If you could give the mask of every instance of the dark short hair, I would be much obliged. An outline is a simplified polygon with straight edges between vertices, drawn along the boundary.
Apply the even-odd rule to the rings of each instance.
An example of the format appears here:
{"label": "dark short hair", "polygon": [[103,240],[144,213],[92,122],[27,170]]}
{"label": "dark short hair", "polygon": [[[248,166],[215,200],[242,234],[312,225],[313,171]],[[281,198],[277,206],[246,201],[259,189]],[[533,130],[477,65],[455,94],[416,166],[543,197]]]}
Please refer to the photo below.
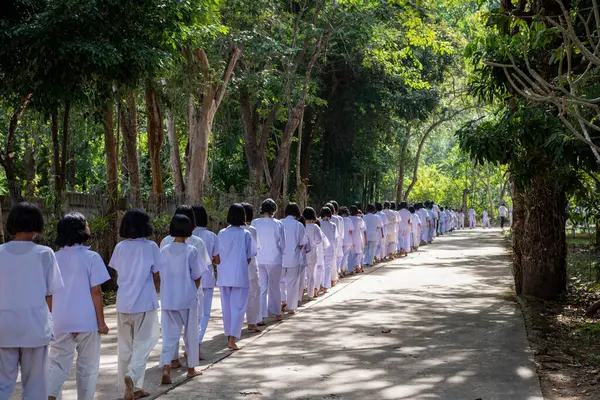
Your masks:
{"label": "dark short hair", "polygon": [[172,218],[170,223],[169,232],[170,237],[180,237],[189,238],[192,234],[193,230],[193,226],[190,220],[186,215],[182,214],[175,214]]}
{"label": "dark short hair", "polygon": [[343,216],[349,216],[350,214],[348,207],[344,206],[342,206],[341,208],[340,206],[339,214]]}
{"label": "dark short hair", "polygon": [[332,204],[336,213],[339,212],[339,205],[336,200],[332,200],[328,202],[331,204]]}
{"label": "dark short hair", "polygon": [[396,210],[396,203],[394,202],[390,202],[390,209],[392,210]]}
{"label": "dark short hair", "polygon": [[308,221],[312,220],[316,220],[317,218],[315,210],[311,207],[306,207],[303,211],[303,217]]}
{"label": "dark short hair", "polygon": [[31,203],[25,202],[21,202],[12,208],[8,215],[7,224],[7,232],[13,236],[20,232],[28,232],[41,233],[44,228],[44,221],[42,213],[38,207]]}
{"label": "dark short hair", "polygon": [[332,216],[335,212],[335,208],[332,203],[327,202],[329,203],[327,203],[323,206],[326,207],[330,209],[332,213]]}
{"label": "dark short hair", "polygon": [[378,211],[382,211],[383,209],[383,207],[381,203],[380,202],[376,202],[375,205],[376,210]]}
{"label": "dark short hair", "polygon": [[246,216],[245,214],[245,210],[243,205],[239,203],[235,203],[230,206],[228,213],[227,219],[227,223],[232,226],[241,226],[245,225]]}
{"label": "dark short hair", "polygon": [[410,208],[408,209],[410,213],[415,213],[415,207],[411,206],[412,207],[408,207]]}
{"label": "dark short hair", "polygon": [[399,209],[403,209],[408,208],[408,206],[407,202],[401,202],[399,205]]}
{"label": "dark short hair", "polygon": [[86,242],[90,239],[90,235],[86,231],[87,221],[83,214],[78,212],[74,212],[65,215],[60,219],[57,225],[57,235],[55,242],[58,247],[72,246],[78,244],[82,244]]}
{"label": "dark short hair", "polygon": [[374,205],[372,204],[368,204],[366,208],[367,213],[375,213],[376,211],[376,209]]}
{"label": "dark short hair", "polygon": [[175,211],[174,215],[185,215],[189,219],[192,224],[193,227],[197,226],[196,225],[195,213],[193,207],[190,205],[179,205]]}
{"label": "dark short hair", "polygon": [[245,212],[245,219],[248,224],[253,220],[253,209],[252,205],[246,202],[242,202],[244,203],[241,203],[244,208]]}
{"label": "dark short hair", "polygon": [[261,207],[261,214],[263,214],[267,213],[272,215],[276,213],[277,209],[277,205],[275,201],[270,198],[268,198],[262,202]]}
{"label": "dark short hair", "polygon": [[358,206],[352,205],[350,207],[350,215],[353,216],[357,216],[359,212]]}
{"label": "dark short hair", "polygon": [[389,201],[385,201],[383,205],[383,206],[385,209],[389,209],[390,207],[390,203]]}
{"label": "dark short hair", "polygon": [[200,205],[193,206],[193,208],[196,225],[200,227],[207,227],[208,223],[208,216],[205,208],[201,205]]}
{"label": "dark short hair", "polygon": [[304,226],[306,226],[306,219],[302,216],[300,216],[297,220]]}
{"label": "dark short hair", "polygon": [[323,218],[327,217],[330,218],[332,217],[332,212],[330,208],[326,206],[323,206],[320,212],[320,217]]}
{"label": "dark short hair", "polygon": [[153,230],[149,215],[143,209],[135,209],[126,212],[121,222],[119,234],[122,238],[129,239],[145,238],[151,236],[153,232]]}
{"label": "dark short hair", "polygon": [[297,203],[293,202],[292,202],[288,204],[287,205],[285,209],[285,216],[294,216],[292,217],[297,218],[301,215],[300,210],[300,209]]}

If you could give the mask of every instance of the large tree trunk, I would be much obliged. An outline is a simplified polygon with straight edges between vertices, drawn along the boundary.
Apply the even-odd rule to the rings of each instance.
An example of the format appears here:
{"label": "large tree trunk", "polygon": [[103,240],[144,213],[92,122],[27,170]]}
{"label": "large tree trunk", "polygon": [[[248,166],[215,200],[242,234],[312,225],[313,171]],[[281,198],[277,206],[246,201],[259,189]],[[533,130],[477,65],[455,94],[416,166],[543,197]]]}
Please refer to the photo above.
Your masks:
{"label": "large tree trunk", "polygon": [[149,87],[145,94],[148,123],[147,131],[148,137],[148,146],[151,165],[152,179],[152,194],[156,205],[158,209],[162,208],[164,189],[162,179],[162,175],[160,159],[160,152],[164,142],[164,135],[162,114],[154,88]]}
{"label": "large tree trunk", "polygon": [[7,139],[4,151],[0,158],[0,162],[5,170],[10,197],[13,204],[15,204],[22,200],[21,192],[21,188],[17,178],[15,160],[15,148],[14,148],[16,129],[19,121],[32,97],[32,94],[28,94],[25,98],[22,103],[18,105],[12,115],[9,124]]}
{"label": "large tree trunk", "polygon": [[401,146],[400,153],[399,170],[397,183],[396,190],[396,201],[399,202],[403,201],[404,197],[404,186],[405,168],[408,146],[410,139],[410,127],[408,127]]}
{"label": "large tree trunk", "polygon": [[118,228],[117,223],[117,216],[119,196],[118,179],[118,163],[117,146],[114,128],[114,112],[112,102],[108,102],[103,111],[103,122],[105,142],[105,147],[107,171],[107,191],[109,203],[108,215],[110,223],[113,229],[108,238],[109,242],[108,244],[111,249],[116,244]]}
{"label": "large tree trunk", "polygon": [[133,90],[127,95],[126,104],[121,104],[119,108],[119,120],[125,148],[125,156],[127,167],[127,175],[129,179],[130,191],[131,195],[130,197],[131,207],[136,208],[142,208],[142,203],[139,168],[138,162],[137,145],[138,126],[136,104],[136,96]]}
{"label": "large tree trunk", "polygon": [[170,159],[176,195],[178,199],[178,202],[183,202],[183,198],[185,193],[185,189],[182,172],[178,138],[177,136],[175,118],[170,108],[167,112],[167,130],[170,147]]}
{"label": "large tree trunk", "polygon": [[512,184],[513,213],[512,237],[513,257],[513,274],[515,282],[515,291],[517,295],[522,295],[522,260],[525,220],[525,200],[523,196],[523,190],[516,184]]}
{"label": "large tree trunk", "polygon": [[300,169],[300,173],[301,179],[304,184],[308,186],[310,179],[311,165],[310,161],[314,134],[315,121],[313,121],[313,111],[311,107],[308,107],[305,111],[304,124],[304,128],[302,140],[302,151],[303,157],[301,160]]}
{"label": "large tree trunk", "polygon": [[35,186],[36,170],[36,155],[39,150],[36,141],[36,137],[39,133],[34,133],[34,137],[26,137],[26,144],[24,156],[23,161],[25,176],[26,183],[24,188],[25,198],[32,198],[35,194],[36,184]]}
{"label": "large tree trunk", "polygon": [[535,173],[530,185],[526,189],[524,193],[526,212],[521,259],[523,281],[522,286],[522,294],[538,298],[553,300],[558,298],[566,288],[566,255],[567,251],[565,230],[566,214],[566,196],[561,185],[554,180],[547,178],[547,171],[540,171]]}

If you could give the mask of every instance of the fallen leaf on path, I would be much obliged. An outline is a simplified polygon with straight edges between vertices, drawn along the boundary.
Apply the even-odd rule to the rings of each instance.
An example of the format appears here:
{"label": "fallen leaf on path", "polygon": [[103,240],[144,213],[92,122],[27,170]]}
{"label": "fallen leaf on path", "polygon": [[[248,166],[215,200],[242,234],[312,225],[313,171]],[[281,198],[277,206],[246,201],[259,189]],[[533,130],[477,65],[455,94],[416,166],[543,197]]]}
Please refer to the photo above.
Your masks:
{"label": "fallen leaf on path", "polygon": [[383,332],[381,333],[388,334],[392,332],[392,330],[390,329],[385,329],[381,331]]}

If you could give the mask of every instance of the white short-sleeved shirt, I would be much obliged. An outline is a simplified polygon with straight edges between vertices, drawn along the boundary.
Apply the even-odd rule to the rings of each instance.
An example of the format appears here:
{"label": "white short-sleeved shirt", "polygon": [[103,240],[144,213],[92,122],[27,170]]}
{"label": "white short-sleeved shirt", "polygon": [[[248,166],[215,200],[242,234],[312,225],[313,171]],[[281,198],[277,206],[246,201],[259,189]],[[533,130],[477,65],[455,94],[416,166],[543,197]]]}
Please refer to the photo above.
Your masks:
{"label": "white short-sleeved shirt", "polygon": [[385,215],[387,219],[386,229],[385,232],[387,236],[393,236],[397,231],[398,217],[396,213],[392,210],[388,209],[386,209],[382,211]]}
{"label": "white short-sleeved shirt", "polygon": [[338,234],[338,239],[336,243],[336,247],[339,249],[343,246],[344,230],[344,219],[338,215],[333,215],[331,221],[336,225]]}
{"label": "white short-sleeved shirt", "polygon": [[419,226],[423,225],[422,224],[420,217],[415,213],[411,213],[412,229],[413,232],[418,232],[420,231]]}
{"label": "white short-sleeved shirt", "polygon": [[437,219],[439,218],[440,214],[440,209],[438,205],[436,204],[435,203],[432,207],[432,211],[434,212],[434,218]]}
{"label": "white short-sleeved shirt", "polygon": [[[291,215],[280,221],[283,225],[285,236],[285,246],[283,254],[282,266],[285,268],[293,268],[302,264],[301,253],[300,246],[304,246],[306,243],[305,227]],[[334,245],[335,241],[330,244]]]}
{"label": "white short-sleeved shirt", "polygon": [[469,217],[471,217],[471,218],[475,216],[475,210],[473,209],[469,209],[468,212]]}
{"label": "white short-sleeved shirt", "polygon": [[161,284],[160,282],[161,304],[162,310],[185,310],[193,307],[197,307],[198,301],[195,280],[200,279],[210,264],[201,259],[196,248],[190,244],[174,242],[161,249],[161,254],[164,261],[164,266],[160,272]]}
{"label": "white short-sleeved shirt", "polygon": [[[203,227],[198,227],[194,229],[193,234],[195,237],[199,237],[203,241],[207,251],[208,256],[211,258],[211,262],[212,264],[212,259],[218,255],[219,248],[218,243],[218,238],[216,234],[209,230]],[[205,289],[214,288],[216,283],[214,272],[214,268],[209,266],[204,274],[201,279],[201,287]]]}
{"label": "white short-sleeved shirt", "polygon": [[91,288],[102,284],[110,279],[106,266],[99,254],[82,245],[64,247],[55,254],[62,276],[65,287],[53,296],[53,307],[52,316],[55,336],[67,333],[98,332],[97,317],[91,294]]}
{"label": "white short-sleeved shirt", "polygon": [[383,226],[383,234],[386,235],[386,228],[385,228],[388,224],[388,220],[386,215],[383,211],[379,211],[375,214],[378,216],[379,216],[382,222]]}
{"label": "white short-sleeved shirt", "polygon": [[273,218],[259,218],[252,221],[251,225],[256,228],[261,247],[258,251],[257,259],[259,264],[266,265],[281,265],[283,252],[285,245],[285,235],[282,222]]}
{"label": "white short-sleeved shirt", "polygon": [[490,216],[489,215],[487,211],[483,211],[483,218],[486,219]]}
{"label": "white short-sleeved shirt", "polygon": [[159,248],[154,242],[144,238],[130,239],[119,242],[113,252],[109,265],[118,272],[118,287],[116,305],[117,312],[125,314],[131,314],[147,312],[159,308],[158,298],[154,284],[153,274],[159,272],[164,264]]}
{"label": "white short-sleeved shirt", "polygon": [[344,217],[344,231],[345,229],[343,243],[344,247],[349,247],[353,246],[353,237],[355,233],[354,229],[354,225],[350,217]]}
{"label": "white short-sleeved shirt", "polygon": [[47,346],[52,336],[52,325],[50,321],[50,314],[45,297],[54,295],[64,287],[60,270],[53,251],[47,247],[38,245],[32,242],[14,241],[0,246],[0,347],[20,347],[29,348]]}
{"label": "white short-sleeved shirt", "polygon": [[507,213],[507,208],[504,206],[500,206],[498,209],[499,216],[502,217],[506,217]]}
{"label": "white short-sleeved shirt", "polygon": [[382,228],[383,228],[381,220],[376,214],[369,213],[364,216],[363,220],[366,226],[367,240],[371,242],[372,241],[376,241],[380,240],[381,236]]}
{"label": "white short-sleeved shirt", "polygon": [[222,287],[236,287],[249,288],[248,260],[256,256],[257,252],[251,233],[244,227],[239,227],[229,226],[219,232],[219,253],[221,261],[218,267],[217,282],[217,286]]}
{"label": "white short-sleeved shirt", "polygon": [[362,249],[364,245],[364,233],[366,229],[363,219],[357,216],[351,216],[349,217],[352,222],[354,227],[354,231],[352,236],[353,240],[354,251],[358,253],[358,252],[362,252]]}
{"label": "white short-sleeved shirt", "polygon": [[337,231],[337,226],[332,220],[326,221],[322,219],[320,221],[321,225],[321,229],[324,234],[332,245],[325,250],[325,255],[330,256],[334,255],[336,249],[334,244],[338,242],[339,235]]}
{"label": "white short-sleeved shirt", "polygon": [[316,264],[318,260],[318,246],[322,244],[324,235],[322,231],[318,225],[314,223],[308,223],[306,226],[306,232],[308,243],[311,249],[311,251],[307,253],[307,262],[310,264]]}
{"label": "white short-sleeved shirt", "polygon": [[[248,266],[249,279],[258,279],[259,275],[259,270],[257,258],[255,255],[251,260]],[[257,253],[260,249],[260,243],[256,229],[256,228],[250,225],[245,227],[251,234]]]}
{"label": "white short-sleeved shirt", "polygon": [[[212,258],[209,254],[206,246],[204,242],[200,237],[193,235],[186,239],[185,243],[191,245],[195,247],[201,260],[202,261],[207,264],[212,264]],[[160,249],[174,242],[174,237],[168,236],[162,239],[160,245]]]}

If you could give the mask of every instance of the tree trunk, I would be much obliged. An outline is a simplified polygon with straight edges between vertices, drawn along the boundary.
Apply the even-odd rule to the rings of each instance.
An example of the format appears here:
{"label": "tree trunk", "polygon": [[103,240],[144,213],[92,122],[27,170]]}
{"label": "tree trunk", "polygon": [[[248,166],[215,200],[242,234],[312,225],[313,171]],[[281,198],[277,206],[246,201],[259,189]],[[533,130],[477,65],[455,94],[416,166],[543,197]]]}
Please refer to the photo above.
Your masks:
{"label": "tree trunk", "polygon": [[491,186],[491,178],[489,168],[489,164],[490,163],[486,162],[486,173],[487,181],[486,179],[487,187],[487,192],[489,204],[489,218],[492,219],[494,218],[495,214],[493,200]]}
{"label": "tree trunk", "polygon": [[566,255],[567,251],[565,230],[566,214],[566,196],[561,185],[547,176],[547,171],[536,171],[531,183],[525,190],[525,202],[526,212],[521,259],[523,281],[521,294],[549,300],[557,299],[566,288]]}
{"label": "tree trunk", "polygon": [[136,98],[135,92],[131,91],[128,95],[126,100],[126,104],[121,104],[119,108],[119,124],[121,128],[125,150],[127,169],[127,175],[129,179],[130,191],[131,194],[130,199],[132,208],[142,208],[142,203],[139,168],[138,162],[137,145],[138,125],[137,121]]}
{"label": "tree trunk", "polygon": [[525,201],[522,188],[516,184],[512,184],[513,213],[512,237],[513,257],[513,274],[515,282],[515,292],[518,296],[522,294],[522,255],[523,251],[522,248],[524,237],[525,215]]}
{"label": "tree trunk", "polygon": [[302,151],[304,156],[301,161],[300,172],[301,178],[303,183],[308,186],[310,179],[311,165],[310,161],[313,141],[315,122],[313,120],[313,111],[311,107],[308,107],[305,111],[305,115],[304,122],[305,128],[303,133],[302,144]]}
{"label": "tree trunk", "polygon": [[54,187],[58,199],[60,192],[60,154],[59,133],[59,129],[58,118],[57,113],[51,113],[51,134],[53,149],[53,161]]}
{"label": "tree trunk", "polygon": [[405,136],[404,136],[400,152],[399,171],[397,183],[396,200],[397,202],[401,202],[404,197],[404,190],[403,190],[405,171],[405,165],[408,146],[410,139],[410,127],[408,127]]}
{"label": "tree trunk", "polygon": [[40,148],[35,144],[36,139],[28,136],[26,139],[26,145],[23,160],[26,181],[24,189],[25,197],[28,198],[32,198],[35,194],[36,161],[36,155]]}
{"label": "tree trunk", "polygon": [[66,189],[66,176],[67,178],[66,169],[68,156],[69,132],[69,121],[70,115],[71,105],[70,101],[66,101],[65,106],[63,118],[63,125],[62,144],[61,148],[60,173],[60,183],[59,192],[62,196]]}
{"label": "tree trunk", "polygon": [[597,219],[595,222],[595,247],[598,249],[600,249],[600,219]]}
{"label": "tree trunk", "polygon": [[152,192],[153,198],[158,209],[162,208],[164,189],[162,179],[162,175],[160,159],[160,152],[164,142],[164,135],[162,114],[154,88],[148,87],[145,93],[146,107],[148,122],[147,132],[148,136],[148,146],[151,166],[152,180]]}
{"label": "tree trunk", "polygon": [[287,183],[289,168],[289,161],[291,150],[291,146],[295,132],[298,126],[304,107],[304,103],[303,100],[294,107],[288,109],[288,120],[284,129],[277,156],[277,161],[274,170],[272,184],[270,190],[270,197],[276,200],[284,200],[287,195]]}
{"label": "tree trunk", "polygon": [[170,147],[170,159],[176,195],[179,202],[183,202],[185,192],[185,188],[183,179],[179,147],[179,143],[176,130],[175,118],[170,108],[167,112],[167,130]]}
{"label": "tree trunk", "polygon": [[15,151],[14,146],[16,130],[19,120],[22,116],[28,104],[31,100],[33,94],[29,93],[20,105],[16,107],[11,118],[9,124],[7,139],[5,147],[4,154],[1,155],[0,162],[5,170],[10,197],[13,205],[22,200],[21,192],[21,188],[17,178],[15,162]]}
{"label": "tree trunk", "polygon": [[118,179],[118,163],[117,146],[114,129],[114,112],[112,102],[108,102],[103,111],[103,122],[105,142],[105,147],[107,171],[107,191],[109,203],[108,215],[110,223],[113,229],[108,238],[109,242],[109,247],[113,248],[117,241],[117,234],[118,230],[117,221],[117,216],[119,196]]}

